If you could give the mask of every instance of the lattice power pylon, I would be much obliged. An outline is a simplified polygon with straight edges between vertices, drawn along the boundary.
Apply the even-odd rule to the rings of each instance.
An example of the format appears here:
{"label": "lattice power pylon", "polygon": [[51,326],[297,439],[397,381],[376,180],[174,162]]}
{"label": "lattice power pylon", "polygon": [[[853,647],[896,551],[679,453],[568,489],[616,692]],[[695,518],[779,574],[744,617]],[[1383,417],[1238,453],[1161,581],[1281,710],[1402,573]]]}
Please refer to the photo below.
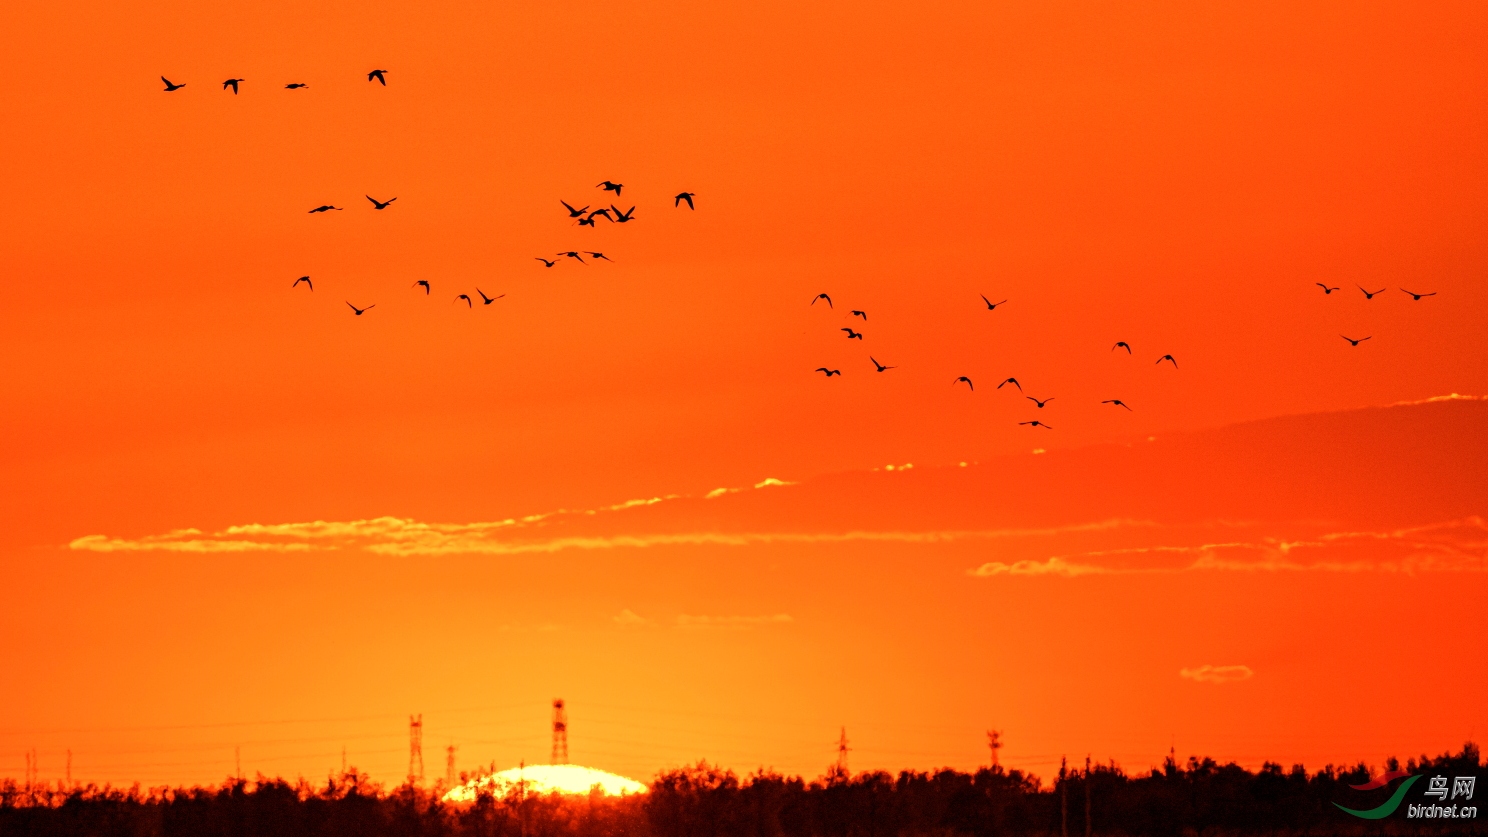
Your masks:
{"label": "lattice power pylon", "polygon": [[418,716],[410,715],[410,759],[408,773],[408,781],[410,785],[424,782],[424,763],[422,753],[422,717],[420,713]]}
{"label": "lattice power pylon", "polygon": [[567,737],[567,728],[565,706],[563,699],[554,699],[553,704],[553,730],[552,749],[550,761],[553,764],[567,764],[569,759]]}

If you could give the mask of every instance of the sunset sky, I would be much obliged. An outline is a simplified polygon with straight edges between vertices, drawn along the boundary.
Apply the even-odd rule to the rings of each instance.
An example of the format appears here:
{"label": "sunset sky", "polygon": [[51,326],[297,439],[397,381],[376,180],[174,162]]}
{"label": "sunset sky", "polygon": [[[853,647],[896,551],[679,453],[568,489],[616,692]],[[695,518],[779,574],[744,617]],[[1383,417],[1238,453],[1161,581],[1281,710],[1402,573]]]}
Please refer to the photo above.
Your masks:
{"label": "sunset sky", "polygon": [[[408,771],[407,715],[424,714],[426,773],[442,777],[449,744],[463,767],[547,761],[550,700],[568,700],[572,760],[643,780],[684,761],[820,775],[846,726],[852,769],[973,768],[987,761],[986,729],[1003,730],[1002,762],[1049,777],[1065,754],[1146,769],[1168,754],[1321,765],[1442,751],[1488,734],[1482,615],[1488,595],[1488,72],[1488,7],[1481,3],[681,3],[94,3],[24,0],[0,6],[0,259],[0,515],[0,777],[21,777],[34,747],[42,775],[120,784],[216,783],[234,770],[317,778],[347,759],[390,784]],[[632,223],[576,227],[559,202],[638,208]],[[613,261],[538,263],[565,250],[601,251]]]}

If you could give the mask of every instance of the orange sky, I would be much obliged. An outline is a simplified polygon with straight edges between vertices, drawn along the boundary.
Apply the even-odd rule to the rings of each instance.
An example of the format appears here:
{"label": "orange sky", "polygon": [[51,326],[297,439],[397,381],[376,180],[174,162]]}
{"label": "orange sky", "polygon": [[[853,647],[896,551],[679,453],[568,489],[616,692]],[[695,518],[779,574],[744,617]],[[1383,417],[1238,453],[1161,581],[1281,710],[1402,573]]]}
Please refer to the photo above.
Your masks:
{"label": "orange sky", "polygon": [[[1483,528],[1486,404],[1466,400],[1359,411],[1453,393],[1488,394],[1484,27],[1482,4],[1150,4],[574,3],[417,6],[361,1],[335,4],[11,3],[0,9],[4,295],[0,310],[1,629],[11,642],[0,699],[0,775],[19,775],[29,746],[55,778],[70,747],[81,778],[148,782],[216,781],[241,745],[245,770],[318,775],[348,751],[383,780],[404,773],[406,714],[424,712],[430,773],[453,741],[463,764],[545,759],[547,700],[569,698],[575,759],[639,777],[689,758],[818,773],[846,723],[857,767],[975,766],[989,725],[1005,729],[1007,760],[1047,775],[1062,752],[1147,766],[1169,747],[1247,761],[1368,759],[1460,745],[1488,705],[1480,636],[1468,620],[1488,594]],[[602,179],[623,181],[634,223],[574,228],[557,201],[598,204]],[[548,518],[512,530],[470,525],[675,495],[653,506]],[[542,268],[532,258],[570,249],[605,251],[615,262]],[[1248,667],[1251,678],[1217,685],[1178,676],[1201,665]],[[1431,698],[1432,711],[1380,715],[1384,698]],[[1042,411],[996,382],[1010,374],[1050,405]],[[476,288],[507,296],[489,307],[450,304]],[[671,206],[681,189],[697,192],[696,212]],[[377,213],[362,195],[399,200]]]}

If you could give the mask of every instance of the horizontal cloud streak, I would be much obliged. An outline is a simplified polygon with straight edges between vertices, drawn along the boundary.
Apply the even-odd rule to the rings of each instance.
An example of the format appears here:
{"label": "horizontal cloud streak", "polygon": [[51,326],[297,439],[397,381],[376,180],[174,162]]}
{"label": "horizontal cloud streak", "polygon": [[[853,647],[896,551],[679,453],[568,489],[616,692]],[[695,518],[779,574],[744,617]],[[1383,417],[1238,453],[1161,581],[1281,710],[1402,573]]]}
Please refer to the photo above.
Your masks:
{"label": "horizontal cloud streak", "polygon": [[1179,677],[1201,683],[1222,684],[1243,681],[1251,678],[1255,672],[1246,665],[1227,665],[1217,666],[1205,664],[1194,668],[1184,668],[1180,670]]}
{"label": "horizontal cloud streak", "polygon": [[972,576],[1075,576],[1096,574],[1165,573],[1205,570],[1254,572],[1261,571],[1400,572],[1488,571],[1488,524],[1479,516],[1459,520],[1383,531],[1322,532],[1306,539],[1288,540],[1268,538],[1255,541],[1233,541],[1187,545],[1165,545],[1132,547],[1052,556],[1041,561],[988,562],[968,571]]}

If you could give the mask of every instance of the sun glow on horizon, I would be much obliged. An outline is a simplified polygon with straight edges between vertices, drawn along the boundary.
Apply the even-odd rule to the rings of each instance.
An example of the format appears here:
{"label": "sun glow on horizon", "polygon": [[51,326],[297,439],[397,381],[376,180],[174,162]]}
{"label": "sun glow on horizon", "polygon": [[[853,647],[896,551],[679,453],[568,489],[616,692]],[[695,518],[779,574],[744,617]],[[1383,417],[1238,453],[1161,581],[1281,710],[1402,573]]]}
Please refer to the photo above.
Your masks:
{"label": "sun glow on horizon", "polygon": [[536,765],[512,768],[494,774],[473,778],[447,792],[442,799],[447,802],[473,802],[480,794],[488,792],[497,797],[504,797],[524,787],[527,792],[539,794],[555,793],[587,794],[597,787],[602,794],[612,796],[647,792],[647,786],[640,782],[602,770],[571,764],[555,765]]}

